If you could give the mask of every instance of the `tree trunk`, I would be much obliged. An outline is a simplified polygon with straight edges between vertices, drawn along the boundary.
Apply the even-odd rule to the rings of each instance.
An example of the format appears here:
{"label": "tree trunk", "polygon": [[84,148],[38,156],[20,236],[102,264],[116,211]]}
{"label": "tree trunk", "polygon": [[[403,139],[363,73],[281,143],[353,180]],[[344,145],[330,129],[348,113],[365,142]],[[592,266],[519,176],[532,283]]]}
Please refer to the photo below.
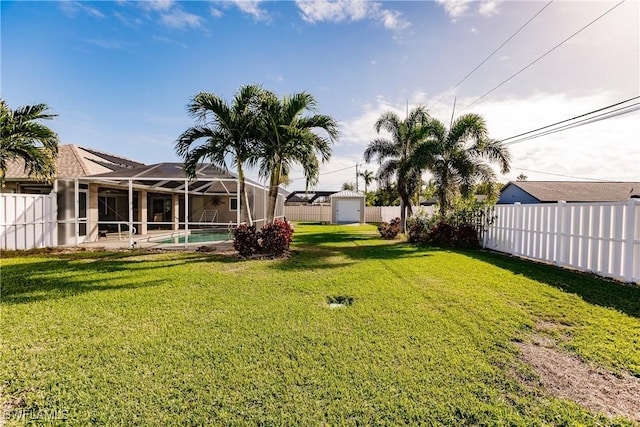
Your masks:
{"label": "tree trunk", "polygon": [[268,207],[266,219],[268,224],[274,221],[278,194],[279,191],[280,173],[281,168],[279,164],[272,172],[270,177],[268,199]]}
{"label": "tree trunk", "polygon": [[249,204],[248,193],[247,195],[246,188],[244,172],[242,166],[242,164],[239,160],[237,164],[238,175],[238,179],[240,194],[240,199],[238,203],[241,215],[241,220],[247,224],[247,225],[252,226],[251,208]]}

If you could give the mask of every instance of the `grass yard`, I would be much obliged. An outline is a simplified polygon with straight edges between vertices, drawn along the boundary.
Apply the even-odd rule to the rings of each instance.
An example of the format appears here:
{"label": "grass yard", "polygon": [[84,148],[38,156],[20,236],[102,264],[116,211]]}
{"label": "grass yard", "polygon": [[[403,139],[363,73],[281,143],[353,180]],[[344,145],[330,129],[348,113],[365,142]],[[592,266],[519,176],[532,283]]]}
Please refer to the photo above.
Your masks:
{"label": "grass yard", "polygon": [[[519,343],[528,343],[535,332],[555,341],[561,350],[620,375],[627,373],[640,378],[640,289],[584,275],[481,251],[452,251],[378,240],[374,226],[346,227],[298,224],[289,260],[247,260],[197,253],[77,253],[2,257],[1,270],[0,400],[7,425],[48,422],[69,425],[461,425],[634,425],[630,418],[608,418],[568,400],[553,397],[541,385],[533,370],[521,361]],[[327,298],[346,295],[355,299],[351,306],[330,310]]]}

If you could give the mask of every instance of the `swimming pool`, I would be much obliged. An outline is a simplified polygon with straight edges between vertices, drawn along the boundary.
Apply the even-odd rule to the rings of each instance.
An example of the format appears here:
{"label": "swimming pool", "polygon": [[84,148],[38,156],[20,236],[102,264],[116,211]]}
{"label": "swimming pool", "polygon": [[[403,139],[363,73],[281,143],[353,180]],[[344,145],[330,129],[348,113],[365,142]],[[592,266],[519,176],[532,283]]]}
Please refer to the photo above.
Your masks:
{"label": "swimming pool", "polygon": [[196,243],[217,242],[226,241],[232,239],[233,237],[231,232],[227,230],[203,230],[201,231],[191,231],[188,236],[188,238],[182,233],[173,237],[164,238],[160,240],[155,240],[152,242],[160,244],[173,244]]}

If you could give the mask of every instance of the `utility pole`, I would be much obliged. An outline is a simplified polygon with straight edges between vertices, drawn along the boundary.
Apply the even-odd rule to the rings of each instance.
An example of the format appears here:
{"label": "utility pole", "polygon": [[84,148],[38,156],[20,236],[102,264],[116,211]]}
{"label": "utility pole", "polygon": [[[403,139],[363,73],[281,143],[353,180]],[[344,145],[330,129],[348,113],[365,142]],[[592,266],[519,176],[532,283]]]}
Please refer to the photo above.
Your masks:
{"label": "utility pole", "polygon": [[356,164],[356,172],[355,189],[357,193],[358,191],[358,185],[359,169],[358,170],[359,166],[357,162]]}

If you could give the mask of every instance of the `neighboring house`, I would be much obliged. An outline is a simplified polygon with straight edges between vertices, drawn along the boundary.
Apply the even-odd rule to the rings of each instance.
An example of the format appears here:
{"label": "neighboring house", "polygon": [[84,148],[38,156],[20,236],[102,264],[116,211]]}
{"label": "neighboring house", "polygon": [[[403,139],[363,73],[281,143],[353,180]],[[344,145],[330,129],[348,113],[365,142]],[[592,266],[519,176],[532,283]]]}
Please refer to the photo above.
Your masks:
{"label": "neighboring house", "polygon": [[[58,245],[67,245],[97,240],[103,233],[134,230],[136,234],[144,234],[153,229],[172,230],[190,228],[237,225],[241,222],[238,207],[238,179],[236,174],[208,164],[202,164],[196,173],[196,179],[188,179],[184,174],[181,163],[163,163],[148,165],[115,155],[73,145],[62,145],[56,161],[58,172],[55,182],[48,184],[29,179],[24,171],[24,163],[14,162],[7,168],[5,192],[49,194],[52,190],[57,193],[58,225]],[[252,218],[264,222],[268,189],[256,182],[246,180],[247,190]],[[280,193],[275,216],[283,216],[284,195]]]}
{"label": "neighboring house", "polygon": [[295,206],[318,205],[326,205],[330,204],[330,197],[334,194],[338,193],[338,191],[294,191],[289,193],[285,200],[285,206]]}
{"label": "neighboring house", "polygon": [[512,204],[518,202],[522,204],[547,203],[555,203],[559,201],[564,201],[570,203],[587,202],[614,202],[625,201],[632,197],[640,197],[640,182],[586,182],[564,181],[510,181],[501,190],[497,204]]}

